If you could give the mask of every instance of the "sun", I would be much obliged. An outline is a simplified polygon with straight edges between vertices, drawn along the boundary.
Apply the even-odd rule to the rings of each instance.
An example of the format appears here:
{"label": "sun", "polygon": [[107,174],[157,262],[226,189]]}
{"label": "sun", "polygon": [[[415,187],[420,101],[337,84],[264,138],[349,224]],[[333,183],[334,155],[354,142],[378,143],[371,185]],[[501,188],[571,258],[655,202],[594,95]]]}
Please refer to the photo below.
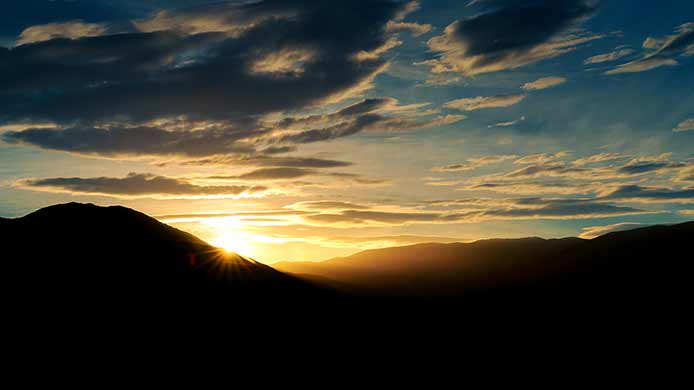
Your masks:
{"label": "sun", "polygon": [[253,257],[253,247],[245,240],[235,234],[230,233],[226,233],[219,236],[215,239],[211,241],[211,244],[221,248],[228,252],[233,252],[243,256],[249,257]]}

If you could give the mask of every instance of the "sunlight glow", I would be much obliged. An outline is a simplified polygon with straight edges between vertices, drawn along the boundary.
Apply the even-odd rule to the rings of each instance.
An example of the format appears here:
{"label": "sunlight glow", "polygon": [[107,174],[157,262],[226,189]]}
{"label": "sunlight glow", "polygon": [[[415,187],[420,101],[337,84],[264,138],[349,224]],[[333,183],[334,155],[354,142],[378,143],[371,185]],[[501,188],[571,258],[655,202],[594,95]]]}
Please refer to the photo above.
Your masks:
{"label": "sunlight glow", "polygon": [[243,256],[250,257],[254,256],[254,250],[251,244],[238,235],[233,233],[225,233],[210,242],[213,245],[219,247],[229,252],[233,252]]}

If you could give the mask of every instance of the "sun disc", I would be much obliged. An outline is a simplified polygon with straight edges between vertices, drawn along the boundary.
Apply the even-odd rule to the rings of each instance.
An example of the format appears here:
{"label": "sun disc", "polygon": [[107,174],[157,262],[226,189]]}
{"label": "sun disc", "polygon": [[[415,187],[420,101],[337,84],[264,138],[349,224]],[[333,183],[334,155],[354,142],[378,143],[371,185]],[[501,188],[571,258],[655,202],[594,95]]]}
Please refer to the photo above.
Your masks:
{"label": "sun disc", "polygon": [[253,248],[248,242],[237,235],[231,234],[223,234],[211,242],[213,245],[223,249],[228,252],[236,253],[240,255],[249,257],[253,255]]}

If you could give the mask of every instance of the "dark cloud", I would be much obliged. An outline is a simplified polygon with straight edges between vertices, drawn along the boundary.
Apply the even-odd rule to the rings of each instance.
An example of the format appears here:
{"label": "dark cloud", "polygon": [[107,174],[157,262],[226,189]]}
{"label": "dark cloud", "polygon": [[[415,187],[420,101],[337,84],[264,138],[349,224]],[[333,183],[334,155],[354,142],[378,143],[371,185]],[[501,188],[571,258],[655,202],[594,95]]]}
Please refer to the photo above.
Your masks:
{"label": "dark cloud", "polygon": [[675,190],[666,188],[646,187],[635,185],[626,185],[619,188],[603,197],[604,199],[613,200],[643,200],[657,202],[694,202],[694,189]]}
{"label": "dark cloud", "polygon": [[238,185],[232,186],[211,186],[197,185],[181,179],[145,174],[132,173],[123,178],[104,177],[86,178],[73,177],[66,178],[27,179],[20,182],[24,186],[36,189],[83,194],[96,194],[120,197],[133,197],[152,196],[175,197],[220,196],[236,196],[244,194],[251,194],[266,191],[267,187]]}
{"label": "dark cloud", "polygon": [[665,161],[649,161],[645,162],[639,162],[623,166],[617,169],[617,172],[630,175],[636,175],[666,169],[672,169],[683,168],[687,166],[687,164],[677,162]]}
{"label": "dark cloud", "polygon": [[243,165],[265,167],[285,167],[308,168],[330,168],[345,167],[353,165],[351,162],[327,159],[307,157],[279,157],[258,155],[260,156],[243,157],[231,156],[218,156],[201,159],[187,161],[182,164],[187,165],[199,165],[230,166]]}
{"label": "dark cloud", "polygon": [[[161,22],[155,14],[149,21],[152,28],[143,28],[147,21],[138,20],[140,31],[75,39],[56,39],[0,50],[0,121],[43,120],[65,123],[125,120],[137,123],[164,117],[186,116],[190,119],[231,119],[270,112],[302,108],[338,95],[345,97],[351,89],[361,89],[386,63],[380,58],[357,60],[354,55],[363,51],[371,52],[384,45],[387,40],[384,26],[404,8],[405,3],[386,0],[356,1],[267,0],[263,2],[214,4],[169,14],[175,23]],[[196,30],[181,28],[200,20],[218,22]]]}
{"label": "dark cloud", "polygon": [[275,126],[281,128],[287,128],[299,126],[312,126],[318,123],[332,123],[345,121],[357,116],[370,113],[390,106],[394,106],[398,103],[396,99],[385,97],[373,98],[366,99],[348,106],[333,113],[322,115],[314,115],[303,117],[287,117],[275,123]]}
{"label": "dark cloud", "polygon": [[48,149],[77,153],[109,156],[126,155],[153,155],[157,156],[174,155],[190,157],[200,157],[218,154],[241,153],[250,153],[255,150],[251,145],[238,142],[245,138],[263,134],[263,130],[238,130],[232,127],[201,131],[168,131],[157,127],[139,126],[123,128],[121,127],[109,128],[79,127],[63,129],[29,129],[21,131],[8,132],[2,135],[3,140],[10,143],[24,143]]}
{"label": "dark cloud", "polygon": [[[238,175],[217,175],[205,177],[206,179],[221,180],[263,181],[289,180],[296,179],[307,176],[316,176],[331,177],[340,180],[365,185],[377,185],[390,182],[384,179],[376,179],[368,178],[358,174],[339,172],[324,172],[314,169],[294,167],[273,167],[271,168],[262,168]],[[311,185],[307,183],[295,182],[294,185],[301,186]]]}
{"label": "dark cloud", "polygon": [[448,124],[464,119],[462,115],[433,116],[424,114],[427,118],[414,114],[420,108],[427,104],[417,104],[410,106],[399,106],[397,100],[389,97],[365,99],[335,112],[327,114],[301,117],[287,117],[275,123],[274,127],[291,131],[290,133],[277,137],[273,142],[300,144],[331,140],[348,136],[364,131],[379,132],[399,132],[412,131],[429,127]]}
{"label": "dark cloud", "polygon": [[269,147],[259,151],[263,154],[267,155],[282,154],[292,152],[297,150],[298,149],[294,146],[282,146],[278,147],[272,146],[274,147]]}
{"label": "dark cloud", "polygon": [[360,115],[353,119],[345,119],[345,121],[329,127],[317,129],[312,129],[282,136],[276,141],[283,143],[310,143],[335,139],[340,138],[367,131],[372,132],[401,132],[412,131],[441,125],[445,125],[457,122],[465,118],[463,115],[455,115],[437,116],[432,118],[424,119],[414,116],[388,116],[370,113],[368,114]]}
{"label": "dark cloud", "polygon": [[593,14],[596,8],[592,1],[582,0],[519,0],[515,1],[484,1],[493,8],[487,11],[466,19],[458,20],[447,27],[443,35],[432,38],[428,43],[432,49],[443,53],[441,58],[427,62],[435,73],[451,71],[472,75],[519,67],[540,60],[557,56],[572,50],[577,45],[595,37],[588,35],[572,35],[567,32]]}

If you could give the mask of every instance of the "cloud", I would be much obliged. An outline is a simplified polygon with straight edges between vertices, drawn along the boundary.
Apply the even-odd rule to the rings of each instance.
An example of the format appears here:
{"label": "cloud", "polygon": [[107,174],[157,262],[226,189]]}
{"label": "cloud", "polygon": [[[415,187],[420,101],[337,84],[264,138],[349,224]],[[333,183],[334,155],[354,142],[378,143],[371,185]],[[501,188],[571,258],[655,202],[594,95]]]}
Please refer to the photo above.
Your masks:
{"label": "cloud", "polygon": [[535,195],[558,194],[565,195],[584,194],[595,193],[604,187],[599,183],[580,183],[564,181],[554,181],[550,182],[538,181],[506,182],[501,181],[499,182],[486,182],[478,184],[473,184],[468,187],[459,188],[462,190],[478,190],[489,191],[508,194],[527,195]]}
{"label": "cloud", "polygon": [[622,174],[635,175],[657,171],[665,169],[670,169],[683,168],[687,166],[687,164],[683,163],[667,161],[652,161],[648,162],[643,162],[629,163],[621,167],[617,168],[616,172]]}
{"label": "cloud", "polygon": [[601,163],[614,160],[628,158],[629,156],[618,153],[600,153],[577,159],[573,161],[573,165],[580,166],[586,165],[590,164]]}
{"label": "cloud", "polygon": [[528,165],[503,175],[508,178],[547,177],[561,177],[586,180],[609,179],[613,179],[622,178],[669,170],[676,171],[679,169],[687,168],[688,164],[679,162],[667,161],[634,161],[632,160],[624,165],[615,167],[611,166],[589,167],[561,162],[546,162]]}
{"label": "cloud", "polygon": [[493,108],[508,107],[516,104],[525,99],[526,95],[520,94],[514,95],[501,95],[485,97],[481,96],[470,98],[464,98],[451,101],[445,104],[445,107],[466,111],[470,111],[487,108]]}
{"label": "cloud", "polygon": [[609,75],[642,72],[664,66],[672,66],[680,64],[676,58],[680,56],[690,56],[694,55],[694,22],[689,22],[679,26],[675,30],[675,34],[660,38],[655,38],[649,37],[644,41],[643,46],[647,51],[641,58],[635,60],[618,66],[604,73]]}
{"label": "cloud", "polygon": [[305,212],[302,211],[294,210],[264,210],[260,211],[247,211],[223,213],[204,213],[182,214],[178,214],[158,215],[153,217],[165,223],[197,222],[212,219],[219,219],[232,217],[240,219],[251,218],[255,219],[259,218],[278,217],[291,217],[301,215]]}
{"label": "cloud", "polygon": [[265,168],[254,170],[250,172],[234,176],[210,176],[209,179],[220,179],[224,180],[231,179],[248,180],[252,181],[257,180],[282,180],[293,179],[314,174],[315,171],[303,168],[287,167],[279,167],[277,168]]}
{"label": "cloud", "polygon": [[571,153],[567,151],[563,151],[556,153],[544,153],[528,155],[518,159],[513,163],[518,165],[527,164],[541,164],[554,161],[568,156]]}
{"label": "cloud", "polygon": [[562,77],[545,77],[532,82],[527,83],[522,86],[523,89],[527,91],[547,89],[564,83],[568,80]]}
{"label": "cloud", "polygon": [[146,18],[133,21],[134,26],[141,32],[174,31],[187,34],[195,34],[215,32],[223,32],[233,37],[237,37],[252,29],[258,25],[271,19],[286,19],[298,16],[298,12],[285,8],[270,4],[264,7],[240,7],[234,2],[216,2],[203,7],[189,7],[176,10],[161,10]]}
{"label": "cloud", "polygon": [[285,207],[290,208],[296,210],[306,210],[310,211],[321,210],[358,210],[369,209],[369,206],[360,205],[348,202],[334,201],[305,201],[301,202],[298,202]]}
{"label": "cloud", "polygon": [[[301,178],[308,176],[317,176],[328,177],[338,181],[347,181],[358,184],[365,185],[383,185],[390,182],[385,179],[380,179],[368,178],[358,174],[339,172],[322,172],[315,169],[311,169],[295,167],[273,167],[271,168],[265,168],[257,169],[238,175],[216,175],[204,177],[205,179],[216,180],[264,181],[283,181]],[[295,182],[291,184],[301,187],[312,185],[312,183],[305,183]],[[317,185],[325,185],[325,182]]]}
{"label": "cloud", "polygon": [[513,126],[521,122],[526,120],[526,116],[521,116],[519,119],[511,121],[501,122],[491,125],[487,126],[490,128],[495,127],[508,127]]}
{"label": "cloud", "polygon": [[[0,48],[0,123],[21,120],[54,122],[69,127],[77,123],[101,125],[108,123],[115,127],[129,127],[160,119],[184,117],[191,121],[237,121],[269,113],[304,109],[326,101],[352,98],[368,89],[376,75],[385,71],[388,60],[380,57],[356,62],[354,56],[361,52],[371,52],[383,46],[390,38],[385,28],[388,21],[394,20],[408,4],[384,0],[357,2],[346,0],[323,2],[305,0],[269,1],[259,2],[230,2],[206,4],[175,11],[163,11],[148,19],[135,21],[135,28],[118,33],[72,39],[53,39],[9,49]],[[79,126],[88,130],[95,126]]]}
{"label": "cloud", "polygon": [[624,222],[620,223],[603,226],[598,226],[586,227],[582,229],[583,231],[579,236],[579,238],[588,239],[592,239],[603,235],[608,233],[615,232],[630,230],[647,225],[640,223]]}
{"label": "cloud", "polygon": [[430,223],[434,222],[440,218],[439,214],[431,213],[388,212],[382,211],[345,210],[338,213],[324,213],[304,216],[303,218],[310,222],[322,224],[344,224],[357,225],[373,223],[392,225],[400,225],[409,223],[420,222]]}
{"label": "cloud", "polygon": [[597,55],[587,58],[584,62],[585,65],[589,65],[607,62],[615,61],[632,54],[636,51],[630,48],[625,48],[606,53]]}
{"label": "cloud", "polygon": [[506,177],[511,178],[533,177],[544,176],[556,176],[554,177],[569,176],[572,174],[578,174],[589,173],[592,171],[586,168],[572,167],[562,163],[545,163],[543,164],[532,164],[505,174]]}
{"label": "cloud", "polygon": [[386,24],[386,31],[392,32],[409,31],[414,36],[419,36],[425,34],[431,30],[432,26],[428,24],[422,24],[414,22],[405,22],[404,20],[407,15],[419,9],[420,7],[419,1],[410,1],[401,11],[396,14],[395,18]]}
{"label": "cloud", "polygon": [[674,66],[678,64],[676,60],[669,58],[663,58],[654,57],[650,58],[646,58],[624,64],[618,66],[605,72],[605,74],[610,75],[629,73],[635,73],[642,72],[665,66]]}
{"label": "cloud", "polygon": [[694,189],[675,190],[666,188],[652,187],[647,187],[636,185],[626,185],[618,188],[602,197],[601,199],[625,201],[623,200],[639,201],[659,203],[666,203],[670,202],[679,203],[689,203],[694,202]]}
{"label": "cloud", "polygon": [[681,132],[694,130],[694,118],[689,118],[691,119],[687,119],[682,122],[678,124],[679,125],[672,130],[676,132]]}
{"label": "cloud", "polygon": [[432,26],[428,24],[422,24],[411,22],[399,22],[389,21],[386,26],[387,31],[394,32],[406,31],[410,31],[414,36],[420,36],[427,33],[431,30]]}
{"label": "cloud", "polygon": [[359,115],[343,115],[331,118],[340,122],[331,126],[290,133],[276,138],[276,142],[300,144],[331,140],[349,136],[363,132],[370,132],[387,133],[412,131],[455,123],[467,118],[463,115],[440,115],[424,119],[414,116],[392,116],[371,112]]}
{"label": "cloud", "polygon": [[76,194],[101,195],[126,198],[135,197],[186,198],[209,197],[238,197],[258,194],[266,191],[267,187],[257,186],[211,186],[197,185],[182,179],[146,174],[132,173],[123,178],[104,177],[86,178],[73,177],[65,178],[25,179],[19,185],[29,189],[42,190],[52,192],[65,192]]}
{"label": "cloud", "polygon": [[447,165],[432,168],[432,171],[437,172],[453,172],[468,171],[477,169],[487,165],[494,164],[517,158],[519,156],[513,155],[492,155],[476,158],[468,158],[465,163]]}
{"label": "cloud", "polygon": [[440,57],[423,63],[429,65],[434,73],[457,72],[470,76],[520,67],[538,61],[562,55],[573,50],[579,45],[599,37],[576,30],[582,23],[594,13],[595,7],[591,2],[583,0],[542,0],[538,1],[493,2],[487,1],[483,3],[501,3],[487,11],[465,19],[459,20],[446,27],[444,33],[429,40],[428,45],[433,50],[442,53]]}
{"label": "cloud", "polygon": [[182,119],[162,119],[149,122],[142,126],[122,126],[50,128],[31,128],[7,132],[0,136],[6,142],[27,144],[43,148],[80,154],[125,157],[149,156],[164,157],[178,157],[182,160],[218,161],[217,156],[228,159],[230,155],[257,155],[285,153],[294,150],[292,144],[300,144],[331,140],[363,132],[402,132],[455,123],[466,117],[462,115],[433,115],[428,111],[420,112],[428,104],[399,105],[396,99],[383,97],[366,99],[328,114],[301,116],[286,116],[279,120],[255,119],[232,121],[193,121]]}
{"label": "cloud", "polygon": [[645,211],[629,207],[625,207],[602,203],[596,203],[589,200],[581,200],[565,199],[557,200],[529,199],[521,203],[533,207],[521,208],[514,208],[502,210],[489,210],[482,212],[474,212],[467,215],[477,220],[510,219],[576,219],[603,218],[617,216],[641,214]]}
{"label": "cloud", "polygon": [[195,160],[190,160],[183,163],[183,165],[204,166],[239,166],[282,167],[311,168],[330,168],[345,167],[353,165],[351,162],[327,159],[308,157],[279,157],[260,155],[255,156],[218,156]]}
{"label": "cloud", "polygon": [[[628,159],[630,156],[617,153],[601,153],[587,156],[571,161],[559,160],[569,155],[568,151],[553,154],[547,153],[529,155],[518,159],[514,163],[523,167],[506,172],[499,172],[467,178],[463,180],[439,183],[435,181],[430,185],[462,185],[456,190],[465,191],[489,191],[499,193],[543,196],[550,193],[563,195],[580,194],[592,194],[597,199],[603,199],[608,194],[623,186],[645,183],[649,180],[657,178],[687,185],[694,182],[694,168],[690,161],[680,162],[671,160],[671,152],[658,155],[636,157],[614,165],[610,162]],[[443,168],[452,171],[462,171],[469,170],[467,165],[458,164]],[[639,178],[639,182],[634,182],[635,178]]]}
{"label": "cloud", "polygon": [[674,181],[680,183],[694,184],[694,164],[690,164],[689,166],[679,171],[679,173],[675,176]]}
{"label": "cloud", "polygon": [[62,129],[34,128],[4,133],[1,138],[7,143],[22,143],[36,146],[46,149],[57,150],[81,154],[109,156],[136,156],[140,155],[157,156],[175,156],[198,157],[218,154],[239,153],[249,153],[254,151],[252,145],[240,142],[244,139],[264,134],[263,130],[237,128],[231,125],[226,127],[222,124],[212,129],[197,131],[171,131],[156,127],[147,126],[100,128],[92,127],[73,127]]}
{"label": "cloud", "polygon": [[301,216],[308,224],[344,227],[366,225],[402,225],[422,223],[429,224],[441,224],[470,223],[495,220],[567,219],[578,219],[601,218],[628,215],[643,214],[645,211],[629,207],[618,206],[605,203],[579,199],[555,199],[528,198],[505,201],[511,205],[494,208],[490,207],[483,210],[466,210],[447,212],[426,212],[363,210],[343,210],[338,212],[322,213]]}
{"label": "cloud", "polygon": [[86,23],[80,20],[76,20],[62,23],[54,23],[32,26],[23,30],[17,39],[16,44],[17,46],[51,40],[61,38],[75,39],[85,37],[90,37],[99,36],[105,33],[107,29],[105,25],[96,23]]}

